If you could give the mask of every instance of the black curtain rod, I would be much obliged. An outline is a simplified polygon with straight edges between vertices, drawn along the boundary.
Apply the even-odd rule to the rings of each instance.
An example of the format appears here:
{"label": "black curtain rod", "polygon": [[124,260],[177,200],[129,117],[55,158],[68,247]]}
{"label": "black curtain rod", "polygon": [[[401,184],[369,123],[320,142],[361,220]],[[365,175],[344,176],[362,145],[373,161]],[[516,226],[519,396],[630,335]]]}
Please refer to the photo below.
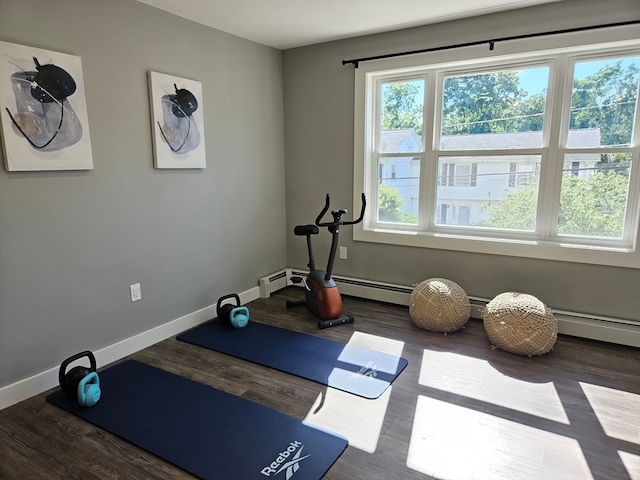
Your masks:
{"label": "black curtain rod", "polygon": [[376,60],[416,54],[432,52],[479,45],[485,44],[489,44],[490,51],[494,49],[494,44],[500,42],[545,36],[586,31],[597,29],[630,25],[640,24],[640,20],[629,21],[599,25],[590,26],[528,34],[505,37],[464,43],[418,50],[367,57],[348,60],[342,60],[342,65],[353,64],[355,68],[358,68],[360,62]]}

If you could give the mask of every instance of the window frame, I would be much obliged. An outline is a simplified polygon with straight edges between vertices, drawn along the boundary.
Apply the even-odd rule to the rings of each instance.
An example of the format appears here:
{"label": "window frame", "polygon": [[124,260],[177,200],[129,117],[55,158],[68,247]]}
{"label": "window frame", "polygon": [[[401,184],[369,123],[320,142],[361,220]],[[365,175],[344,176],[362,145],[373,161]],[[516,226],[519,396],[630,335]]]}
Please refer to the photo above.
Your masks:
{"label": "window frame", "polygon": [[[366,192],[370,206],[363,222],[353,227],[353,239],[357,241],[566,261],[636,268],[640,268],[640,252],[637,247],[640,234],[640,128],[634,128],[631,147],[603,147],[588,149],[566,148],[569,121],[566,117],[569,110],[573,85],[573,66],[575,62],[617,55],[640,55],[640,40],[633,29],[628,26],[611,28],[595,32],[585,32],[530,39],[526,42],[508,42],[490,51],[481,46],[468,47],[446,52],[435,52],[361,63],[356,70],[354,118],[354,208],[359,209],[360,193]],[[440,150],[435,148],[440,136],[443,76],[512,68],[548,65],[550,69],[542,147],[536,149],[458,150]],[[438,156],[465,156],[470,155],[542,155],[540,170],[540,198],[535,233],[527,232],[463,227],[455,225],[436,225],[436,191],[439,177]],[[557,222],[563,163],[566,155],[577,153],[631,153],[631,160],[628,199],[623,240],[585,238],[557,234]],[[425,79],[424,108],[437,112],[424,115],[421,152],[377,153],[374,133],[380,118],[380,85],[388,80],[415,79],[418,75]],[[367,164],[370,158],[374,164],[383,157],[420,157],[420,172],[419,215],[417,224],[390,224],[376,221],[377,185],[376,168]],[[636,125],[638,121],[639,97],[636,107]]]}

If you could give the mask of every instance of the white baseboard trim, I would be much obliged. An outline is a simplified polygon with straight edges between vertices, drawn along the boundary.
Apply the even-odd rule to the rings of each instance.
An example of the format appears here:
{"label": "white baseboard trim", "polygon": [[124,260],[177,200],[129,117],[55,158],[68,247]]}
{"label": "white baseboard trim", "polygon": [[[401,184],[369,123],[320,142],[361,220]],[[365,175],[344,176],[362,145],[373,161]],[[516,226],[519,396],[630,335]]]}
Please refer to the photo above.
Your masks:
{"label": "white baseboard trim", "polygon": [[[599,317],[578,313],[553,310],[558,323],[559,333],[567,335],[636,347],[640,347],[640,324],[606,317]],[[94,352],[98,365],[104,366],[200,324],[216,316],[216,305],[211,305]],[[343,294],[395,304],[408,306],[413,286],[404,286],[338,276],[333,276]],[[33,376],[0,388],[0,410],[57,386],[59,365]],[[258,280],[260,285],[239,294],[242,305],[259,298],[268,298],[270,294],[287,286],[296,285],[290,280],[292,276],[304,276],[306,271],[287,268]],[[472,318],[481,319],[481,312],[489,299],[470,297],[472,309],[471,314]]]}
{"label": "white baseboard trim", "polygon": [[[104,366],[173,336],[207,321],[216,316],[216,305],[211,305],[206,307],[111,345],[94,352],[98,366]],[[59,366],[56,366],[30,377],[0,388],[0,410],[48,390],[58,385],[58,376]],[[260,297],[260,287],[255,287],[239,294],[241,303],[245,304]]]}
{"label": "white baseboard trim", "polygon": [[[640,322],[636,322],[612,318],[579,313],[556,310],[552,308],[555,317],[558,322],[558,329],[560,334],[608,342],[627,346],[640,347]],[[415,286],[405,286],[339,276],[335,275],[333,277],[341,292],[346,295],[375,300],[400,305],[409,306],[410,296]],[[290,280],[292,276],[305,276],[308,271],[287,268],[266,277],[260,279],[261,297],[265,298],[275,291],[290,285],[301,287],[300,284],[295,284]],[[490,299],[470,296],[471,310],[471,317],[482,320],[482,311]]]}

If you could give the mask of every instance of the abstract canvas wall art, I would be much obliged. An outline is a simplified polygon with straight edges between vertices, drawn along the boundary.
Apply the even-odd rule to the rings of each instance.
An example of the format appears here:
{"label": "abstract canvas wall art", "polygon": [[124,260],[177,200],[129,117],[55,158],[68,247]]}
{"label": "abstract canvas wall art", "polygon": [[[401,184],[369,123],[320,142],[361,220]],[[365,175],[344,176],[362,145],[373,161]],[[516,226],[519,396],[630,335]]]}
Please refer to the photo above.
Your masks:
{"label": "abstract canvas wall art", "polygon": [[7,42],[0,42],[0,113],[6,171],[71,170],[93,170],[93,161],[81,61],[80,57]]}
{"label": "abstract canvas wall art", "polygon": [[206,168],[203,109],[202,98],[202,87],[200,82],[155,72],[149,72],[149,95],[150,95],[154,153],[154,166],[159,169]]}

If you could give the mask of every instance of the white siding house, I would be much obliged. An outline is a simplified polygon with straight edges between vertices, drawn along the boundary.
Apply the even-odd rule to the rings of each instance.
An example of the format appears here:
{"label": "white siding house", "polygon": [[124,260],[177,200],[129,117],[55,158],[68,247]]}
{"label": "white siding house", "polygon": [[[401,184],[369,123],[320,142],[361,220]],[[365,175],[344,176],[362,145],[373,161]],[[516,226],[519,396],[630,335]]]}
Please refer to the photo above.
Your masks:
{"label": "white siding house", "polygon": [[[438,178],[436,192],[436,223],[448,225],[471,225],[486,218],[487,214],[482,208],[490,202],[500,201],[506,195],[514,192],[526,185],[531,179],[539,175],[542,161],[540,154],[509,154],[506,150],[519,149],[539,149],[542,144],[542,132],[522,132],[518,133],[498,133],[443,136],[440,147],[442,153],[437,164]],[[421,139],[412,128],[381,132],[380,153],[407,153],[406,156],[381,156],[378,165],[378,181],[398,190],[404,201],[402,207],[403,213],[417,217],[420,173],[420,157],[410,155],[421,150]],[[575,175],[586,176],[592,173],[600,158],[597,154],[578,155],[574,161],[565,161],[564,170]],[[583,129],[569,131],[571,143],[575,148],[600,147],[600,129]],[[506,154],[478,156],[478,150],[504,150]],[[473,149],[473,156],[467,156],[459,152]],[[451,156],[446,152],[457,152]]]}

